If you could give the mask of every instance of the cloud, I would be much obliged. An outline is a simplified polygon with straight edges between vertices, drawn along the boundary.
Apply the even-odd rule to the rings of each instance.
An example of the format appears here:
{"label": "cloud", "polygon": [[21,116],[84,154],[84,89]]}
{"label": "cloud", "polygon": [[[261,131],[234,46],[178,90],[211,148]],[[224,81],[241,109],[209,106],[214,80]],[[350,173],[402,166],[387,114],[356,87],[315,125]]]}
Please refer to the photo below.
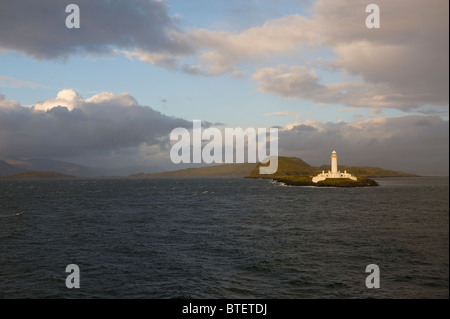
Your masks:
{"label": "cloud", "polygon": [[320,84],[321,80],[314,70],[309,70],[303,66],[293,66],[279,65],[275,68],[266,68],[260,69],[252,75],[252,78],[258,82],[259,87],[258,92],[273,93],[279,96],[289,98],[293,97],[305,100],[310,100],[317,103],[340,104],[355,107],[385,108],[390,107],[394,108],[407,109],[419,108],[425,104],[436,100],[429,94],[417,92],[411,92],[403,94],[384,83],[367,83],[363,81],[342,82],[326,84]]}
{"label": "cloud", "polygon": [[205,67],[210,74],[220,74],[234,71],[236,65],[247,60],[261,59],[277,54],[284,53],[294,50],[299,43],[314,43],[314,33],[310,32],[309,28],[302,28],[309,23],[307,19],[299,15],[295,15],[267,21],[263,26],[251,28],[239,33],[234,33],[223,31],[212,31],[204,29],[193,30],[189,35],[194,43],[206,50],[200,57],[201,64]]}
{"label": "cloud", "polygon": [[129,58],[132,59],[137,58],[141,61],[149,63],[153,65],[157,65],[162,66],[168,69],[173,69],[177,68],[182,58],[172,54],[162,53],[157,53],[149,52],[137,49],[133,51],[126,51],[122,52]]}
{"label": "cloud", "polygon": [[338,45],[334,49],[338,57],[334,65],[342,68],[349,74],[362,76],[364,81],[360,82],[372,87],[381,94],[388,87],[391,95],[388,99],[393,106],[405,107],[409,105],[418,106],[426,104],[441,105],[448,105],[448,50],[442,50],[437,44],[430,46],[424,41],[421,45],[407,44],[381,44],[364,41]]}
{"label": "cloud", "polygon": [[324,123],[312,121],[298,122],[294,125],[290,125],[279,133],[279,153],[290,156],[298,156],[313,165],[329,164],[329,155],[334,148],[339,154],[339,162],[344,165],[377,166],[384,168],[422,174],[429,174],[448,173],[449,157],[449,122],[434,116],[406,116],[394,118],[378,118],[358,121],[351,123],[342,122],[338,123]]}
{"label": "cloud", "polygon": [[290,111],[285,111],[281,112],[276,112],[265,114],[265,116],[289,116],[298,117],[298,113]]}
{"label": "cloud", "polygon": [[419,0],[409,1],[399,0],[381,3],[381,29],[367,29],[364,24],[366,14],[364,9],[368,2],[362,0],[352,1],[319,0],[314,5],[312,18],[295,23],[296,17],[290,17],[291,25],[302,29],[302,34],[308,31],[314,34],[316,43],[307,42],[315,47],[330,47],[337,57],[325,63],[321,63],[322,67],[355,76],[360,79],[350,82],[339,82],[320,84],[324,79],[319,78],[314,70],[308,70],[303,66],[281,66],[258,69],[252,76],[258,83],[262,92],[269,92],[284,97],[292,97],[326,103],[341,103],[349,106],[364,107],[391,107],[405,110],[417,108],[427,104],[434,105],[447,106],[449,98],[448,87],[449,83],[448,8],[448,2],[439,0],[424,2]]}
{"label": "cloud", "polygon": [[297,113],[292,111],[284,111],[282,112],[276,112],[265,114],[265,116],[287,116],[292,117],[298,120],[300,119],[300,114]]}
{"label": "cloud", "polygon": [[83,101],[82,97],[77,93],[70,89],[65,89],[60,91],[55,99],[49,99],[42,102],[38,102],[33,106],[35,110],[46,111],[51,109],[55,107],[64,107],[70,111],[81,104]]}
{"label": "cloud", "polygon": [[119,153],[131,148],[138,148],[142,145],[156,145],[168,137],[171,130],[177,127],[191,127],[192,124],[182,119],[169,117],[158,112],[147,106],[141,106],[129,93],[116,94],[104,92],[86,99],[70,89],[66,89],[59,92],[56,98],[47,100],[30,107],[21,106],[18,102],[4,99],[0,99],[0,154],[4,157],[39,157],[50,158],[79,157],[102,153],[115,152]]}
{"label": "cloud", "polygon": [[42,87],[42,85],[30,81],[26,81],[18,80],[13,78],[2,76],[0,76],[0,87],[17,88],[30,88],[35,89],[39,87]]}
{"label": "cloud", "polygon": [[[165,166],[170,165],[169,154],[170,147],[169,134],[176,127],[192,128],[192,123],[178,118],[169,117],[139,103],[128,93],[117,94],[103,92],[85,99],[72,90],[66,89],[59,92],[56,98],[40,102],[33,106],[28,107],[0,95],[0,153],[2,157],[29,158],[75,159],[78,163],[113,166],[152,162]],[[352,122],[325,123],[309,120],[302,120],[291,112],[279,112],[267,115],[286,115],[295,117],[296,121],[279,130],[279,154],[285,156],[299,156],[312,165],[327,164],[330,152],[334,149],[338,150],[340,164],[351,165],[368,165],[422,174],[448,173],[449,155],[449,123],[437,116],[416,115],[393,118],[377,118]],[[209,127],[211,123],[203,122],[203,128]],[[224,126],[221,122],[215,126]]]}
{"label": "cloud", "polygon": [[[304,99],[325,103],[341,103],[349,106],[398,108],[404,110],[416,109],[426,105],[448,106],[449,97],[448,88],[449,82],[448,1],[434,0],[425,2],[421,0],[400,0],[384,2],[380,5],[381,13],[381,29],[367,29],[365,25],[367,1],[317,0],[311,10],[311,17],[293,15],[267,21],[264,25],[250,28],[241,32],[214,31],[203,29],[191,31],[189,35],[194,43],[202,49],[199,59],[203,72],[212,75],[235,72],[239,65],[250,62],[257,65],[267,65],[280,56],[298,63],[304,49],[330,49],[336,56],[327,61],[320,57],[315,61],[306,61],[304,65],[290,65],[283,68],[271,66],[257,68],[252,77],[259,83],[261,92],[268,92],[284,97]],[[317,66],[323,70],[354,76],[356,80],[321,84],[325,79],[319,77],[314,69],[305,69],[307,64]]]}
{"label": "cloud", "polygon": [[[144,50],[135,50],[125,54],[130,57],[136,57],[142,61],[170,68],[177,68],[189,74],[212,75],[218,75],[229,73],[240,78],[244,73],[237,68],[239,64],[255,60],[261,61],[274,55],[288,52],[294,50],[299,43],[315,43],[314,33],[307,30],[303,32],[301,27],[308,23],[307,19],[299,15],[295,15],[267,21],[264,25],[250,28],[241,32],[233,32],[202,29],[195,29],[182,33],[173,33],[173,38],[191,43],[196,50],[188,53],[178,54],[169,53],[164,55],[151,53]],[[192,54],[197,57],[199,63],[195,65],[182,64],[183,59]]]}
{"label": "cloud", "polygon": [[39,1],[17,0],[0,2],[0,48],[4,50],[13,50],[21,52],[39,59],[64,59],[73,54],[113,54],[117,48],[125,50],[132,49],[143,50],[156,54],[164,54],[168,53],[177,54],[192,51],[190,44],[182,38],[176,36],[176,26],[167,12],[168,8],[163,1],[119,0],[112,1],[104,0],[79,0],[75,2],[80,7],[80,29],[68,29],[65,25],[66,18],[69,14],[64,11],[68,3],[57,0],[43,0]]}
{"label": "cloud", "polygon": [[[449,105],[449,31],[448,0],[397,0],[380,3],[381,29],[367,29],[365,25],[367,0],[318,0],[313,3],[308,17],[295,14],[267,20],[262,24],[239,31],[211,30],[204,28],[180,30],[168,12],[168,6],[163,1],[119,0],[77,1],[81,11],[81,29],[69,29],[65,27],[65,3],[55,0],[32,1],[18,0],[0,2],[0,50],[16,50],[40,59],[64,59],[73,54],[124,54],[130,58],[193,75],[212,76],[229,73],[233,76],[241,77],[248,73],[249,65],[254,68],[252,78],[259,84],[259,91],[285,97],[330,104],[341,104],[352,107],[395,108],[406,111],[417,110],[428,112],[430,108],[438,112]],[[286,66],[275,65],[282,61]]]}

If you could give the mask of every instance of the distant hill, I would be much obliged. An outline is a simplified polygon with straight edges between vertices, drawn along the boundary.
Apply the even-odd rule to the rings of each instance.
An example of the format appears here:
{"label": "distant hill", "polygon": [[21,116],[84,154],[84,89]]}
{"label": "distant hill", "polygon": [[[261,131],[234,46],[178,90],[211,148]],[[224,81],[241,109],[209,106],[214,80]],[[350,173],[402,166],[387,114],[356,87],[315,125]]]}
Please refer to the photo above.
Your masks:
{"label": "distant hill", "polygon": [[[286,157],[280,156],[278,159],[278,169],[276,173],[268,175],[259,174],[259,166],[268,164],[254,163],[232,164],[211,165],[198,168],[191,168],[173,171],[169,171],[160,173],[146,174],[142,173],[130,175],[130,177],[137,178],[170,177],[212,177],[216,176],[221,177],[229,176],[234,177],[263,178],[281,178],[293,176],[312,176],[316,175],[323,170],[330,170],[325,165],[318,167],[311,166],[300,158],[292,157]],[[383,169],[375,167],[358,167],[338,166],[341,171],[345,170],[359,177],[384,177],[417,176],[401,172]]]}
{"label": "distant hill", "polygon": [[38,158],[26,159],[28,160],[18,159],[8,159],[0,160],[0,176],[6,176],[27,171],[33,172],[42,171],[51,171],[63,174],[74,175],[78,177],[116,176],[127,176],[137,171],[145,171],[151,173],[164,171],[161,167],[153,165],[154,166],[133,166],[114,168],[98,167],[90,167],[81,165],[74,163],[56,160]]}
{"label": "distant hill", "polygon": [[6,176],[10,175],[15,174],[26,171],[26,170],[9,164],[6,162],[2,160],[0,160],[0,176]]}
{"label": "distant hill", "polygon": [[146,174],[143,173],[130,175],[130,177],[137,178],[169,177],[236,177],[244,177],[248,175],[254,168],[258,164],[254,163],[245,163],[239,164],[228,164],[214,165],[197,168],[191,168],[173,171],[164,172],[160,173]]}
{"label": "distant hill", "polygon": [[[22,172],[26,171],[33,172],[43,171],[44,172],[50,172],[48,171],[57,172],[63,174],[73,175],[86,177],[89,176],[93,176],[94,172],[90,168],[80,165],[73,163],[56,160],[36,158],[24,160],[20,159],[4,159],[8,164],[17,168]],[[15,173],[11,173],[9,174],[2,174],[5,175],[10,175]]]}
{"label": "distant hill", "polygon": [[260,163],[246,176],[252,178],[271,178],[275,177],[296,176],[309,176],[313,174],[318,168],[313,167],[301,159],[294,157],[288,157],[278,156],[278,168],[276,174],[259,174],[259,166],[267,166],[267,164],[262,164]]}
{"label": "distant hill", "polygon": [[69,178],[75,178],[75,176],[63,174],[57,172],[47,171],[39,171],[37,172],[23,172],[8,176],[3,176],[0,178],[9,179],[50,179]]}

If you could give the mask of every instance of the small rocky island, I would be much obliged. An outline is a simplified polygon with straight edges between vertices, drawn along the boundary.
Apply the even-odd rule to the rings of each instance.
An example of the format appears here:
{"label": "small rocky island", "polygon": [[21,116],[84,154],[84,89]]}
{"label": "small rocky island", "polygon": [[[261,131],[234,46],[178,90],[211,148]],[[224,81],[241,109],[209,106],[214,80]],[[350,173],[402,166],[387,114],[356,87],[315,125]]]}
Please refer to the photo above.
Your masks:
{"label": "small rocky island", "polygon": [[[312,181],[316,186],[329,187],[355,187],[374,186],[378,186],[378,183],[373,180],[363,177],[358,178],[345,170],[344,173],[338,170],[337,158],[337,154],[334,149],[331,155],[331,169],[327,173],[324,171],[313,177],[312,176]],[[288,181],[284,183],[291,183],[290,185],[297,185],[294,183],[292,184],[292,181]]]}
{"label": "small rocky island", "polygon": [[354,180],[347,178],[328,178],[324,180],[316,182],[313,182],[311,177],[307,176],[287,176],[285,177],[271,178],[274,180],[283,184],[293,186],[304,186],[327,187],[358,187],[375,186],[379,186],[377,182],[371,179],[363,177],[359,177],[358,180]]}

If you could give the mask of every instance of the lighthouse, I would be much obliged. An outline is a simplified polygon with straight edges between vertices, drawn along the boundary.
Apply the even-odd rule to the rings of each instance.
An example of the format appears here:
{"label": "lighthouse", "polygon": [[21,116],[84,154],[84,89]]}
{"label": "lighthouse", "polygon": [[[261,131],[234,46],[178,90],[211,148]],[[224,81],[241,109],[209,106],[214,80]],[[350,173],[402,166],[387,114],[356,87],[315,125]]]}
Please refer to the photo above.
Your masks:
{"label": "lighthouse", "polygon": [[345,170],[343,174],[338,170],[337,159],[337,154],[335,150],[333,150],[331,156],[331,170],[327,172],[323,171],[319,174],[315,176],[312,178],[312,182],[316,183],[320,181],[322,181],[328,178],[331,179],[341,178],[345,178],[350,179],[356,181],[357,179],[356,177],[346,171]]}
{"label": "lighthouse", "polygon": [[333,150],[331,157],[331,172],[332,174],[336,174],[338,173],[337,158],[337,154],[335,150]]}

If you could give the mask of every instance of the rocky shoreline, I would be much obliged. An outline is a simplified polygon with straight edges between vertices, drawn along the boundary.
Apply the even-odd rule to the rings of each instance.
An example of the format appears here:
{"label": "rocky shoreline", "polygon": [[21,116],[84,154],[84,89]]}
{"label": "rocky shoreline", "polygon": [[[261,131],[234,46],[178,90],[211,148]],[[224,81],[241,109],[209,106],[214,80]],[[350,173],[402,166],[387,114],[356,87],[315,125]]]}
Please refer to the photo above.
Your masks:
{"label": "rocky shoreline", "polygon": [[275,181],[286,185],[293,186],[303,186],[326,187],[357,187],[380,186],[377,182],[371,179],[362,177],[358,177],[358,181],[352,181],[354,180],[344,178],[338,179],[328,179],[314,183],[312,182],[312,178],[308,176],[288,176],[284,177],[275,177],[269,178]]}

